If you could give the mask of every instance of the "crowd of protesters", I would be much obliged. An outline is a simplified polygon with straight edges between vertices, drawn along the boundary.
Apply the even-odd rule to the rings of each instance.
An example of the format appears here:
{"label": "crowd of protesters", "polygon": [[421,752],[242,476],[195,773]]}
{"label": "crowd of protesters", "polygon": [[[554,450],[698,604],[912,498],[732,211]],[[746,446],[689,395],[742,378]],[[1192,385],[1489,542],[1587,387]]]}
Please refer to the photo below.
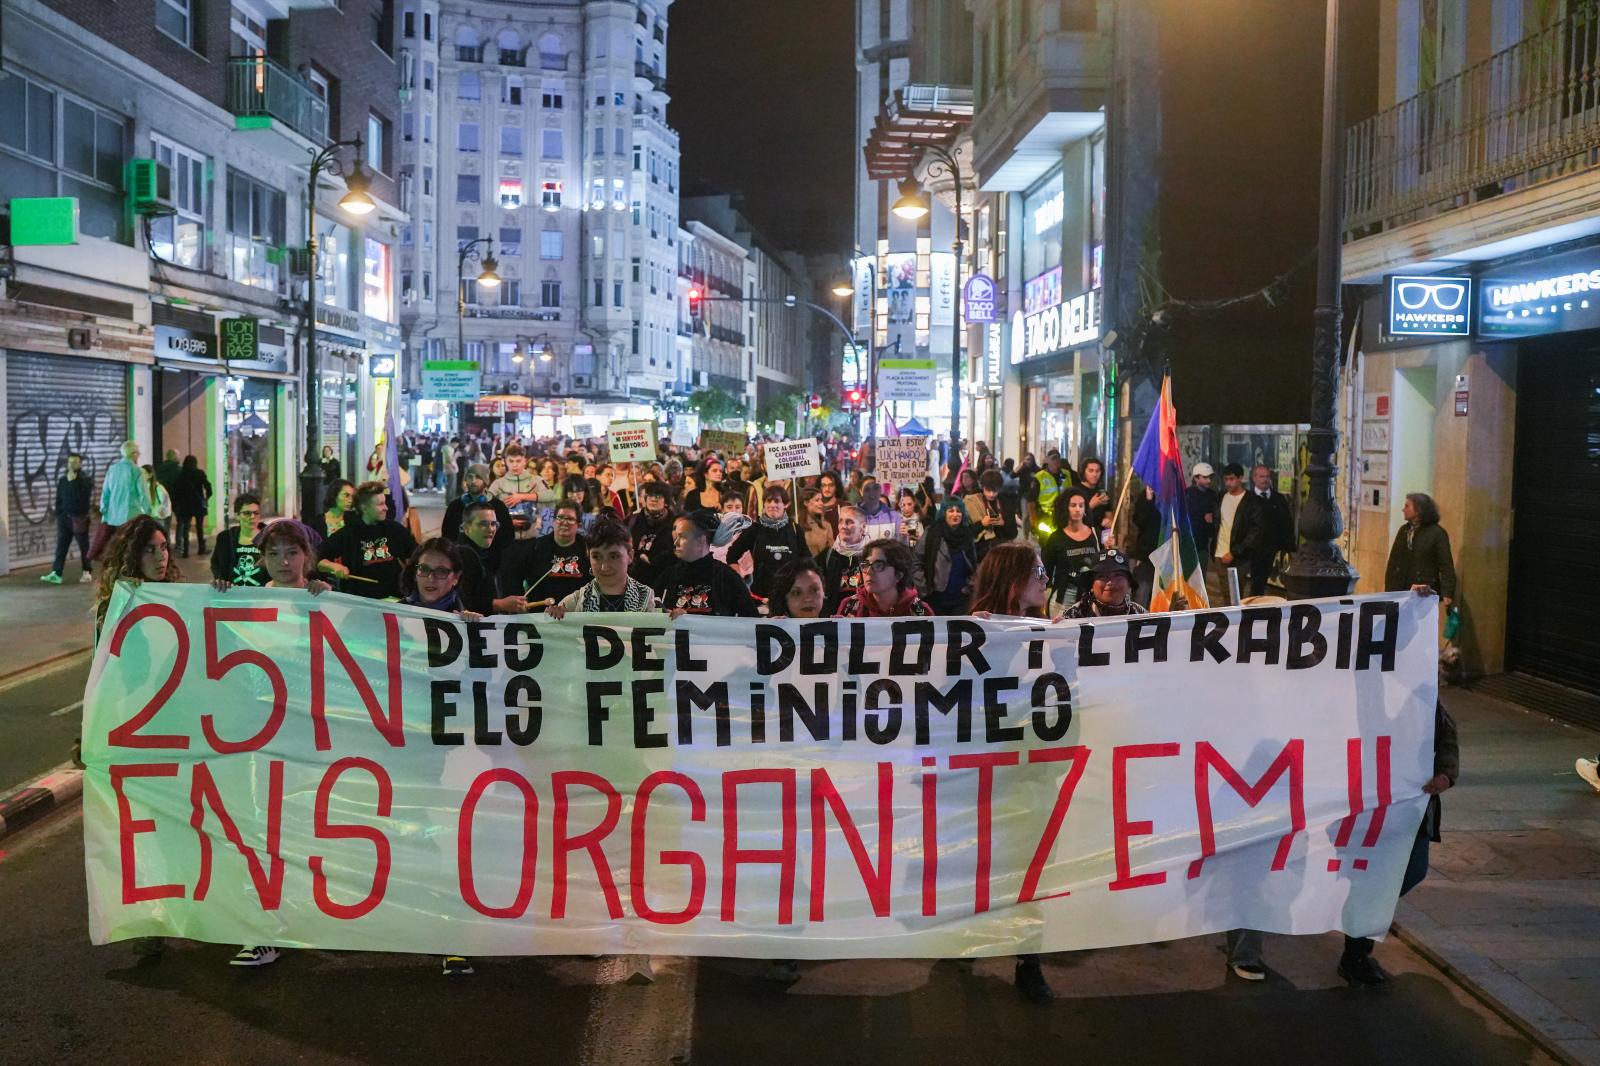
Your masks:
{"label": "crowd of protesters", "polygon": [[[262,501],[248,492],[231,500],[234,522],[214,537],[209,567],[214,588],[269,587],[342,592],[468,617],[544,612],[557,621],[578,612],[665,612],[670,616],[895,618],[945,615],[1056,620],[1144,614],[1149,606],[1159,519],[1149,490],[1135,481],[1114,493],[1099,459],[1085,456],[1074,469],[1056,452],[998,462],[983,444],[914,484],[883,485],[871,472],[871,460],[835,437],[822,443],[823,469],[819,476],[794,479],[769,476],[760,440],[735,453],[662,444],[657,461],[613,465],[601,441],[407,433],[395,443],[400,472],[387,471],[384,448],[375,450],[359,483],[344,478],[330,449],[323,453],[326,495],[298,518],[262,522]],[[95,598],[98,625],[117,583],[178,580],[176,555],[187,556],[189,517],[206,552],[201,516],[211,487],[190,459],[166,471],[174,487],[163,492],[162,470],[142,472],[131,441],[107,474],[101,497],[103,522],[87,555],[103,559]],[[1197,462],[1185,502],[1214,604],[1229,602],[1222,574],[1235,567],[1252,596],[1264,595],[1278,555],[1295,546],[1290,509],[1267,467],[1225,466],[1222,493],[1212,489],[1213,467]],[[1406,504],[1407,527],[1396,540],[1386,586],[1455,595],[1448,542],[1431,499],[1415,494]],[[90,489],[78,464],[70,464],[58,487],[62,542],[54,574],[75,537],[84,551]],[[1263,977],[1259,934],[1240,929],[1228,937],[1229,971],[1246,981]],[[1387,979],[1371,957],[1371,942],[1351,942],[1339,970],[1354,985],[1381,986]],[[1031,1002],[1053,998],[1036,955],[1016,959],[1016,987]],[[411,503],[427,492],[446,501],[440,534],[425,540]],[[1455,780],[1454,730],[1442,722],[1436,793]],[[237,966],[263,966],[279,958],[278,948],[246,945],[231,960]],[[1406,885],[1419,881],[1438,816],[1431,812]],[[794,961],[776,960],[768,976],[787,983],[799,975]],[[469,958],[447,956],[445,975],[471,974]],[[649,958],[630,956],[633,972],[650,977]],[[178,516],[178,553],[172,551],[172,515]]]}

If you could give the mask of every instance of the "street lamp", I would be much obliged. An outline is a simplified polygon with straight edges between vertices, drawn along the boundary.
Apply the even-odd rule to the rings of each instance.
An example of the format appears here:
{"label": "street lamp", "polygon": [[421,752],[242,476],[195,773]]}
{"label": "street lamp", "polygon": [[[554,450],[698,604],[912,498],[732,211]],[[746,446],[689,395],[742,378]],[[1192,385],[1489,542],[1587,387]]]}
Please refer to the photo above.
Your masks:
{"label": "street lamp", "polygon": [[[320,176],[325,172],[345,178],[347,190],[339,206],[349,214],[360,217],[373,211],[377,205],[368,192],[370,177],[362,162],[363,140],[359,136],[348,140],[336,140],[320,150],[312,150],[308,171],[306,203],[306,249],[307,279],[302,331],[305,343],[306,400],[305,461],[299,476],[301,514],[313,514],[322,506],[324,473],[321,463],[322,386],[316,335],[317,273],[316,202]],[[338,157],[340,148],[355,148],[355,163],[347,170]]]}
{"label": "street lamp", "polygon": [[1322,125],[1317,304],[1314,313],[1310,421],[1307,468],[1308,494],[1300,513],[1299,529],[1301,543],[1283,577],[1291,599],[1314,598],[1347,595],[1354,587],[1359,576],[1334,542],[1344,528],[1334,492],[1341,338],[1342,249],[1341,156],[1338,89],[1338,0],[1327,0]]}
{"label": "street lamp", "polygon": [[548,334],[541,334],[537,337],[529,338],[530,345],[525,346],[522,337],[518,339],[513,351],[513,362],[519,364],[523,362],[529,353],[528,349],[532,343],[542,341],[535,354],[540,363],[549,363],[554,359],[555,353]]}
{"label": "street lamp", "polygon": [[831,285],[831,291],[834,295],[842,298],[854,295],[854,287],[852,282],[847,279],[838,279]]}
{"label": "street lamp", "polygon": [[[921,144],[922,148],[934,158],[925,171],[929,179],[945,176],[951,177],[954,197],[954,291],[960,294],[963,246],[961,232],[963,221],[963,189],[961,172],[957,160],[959,149],[952,150],[936,144]],[[954,466],[961,452],[960,420],[960,383],[962,320],[961,310],[957,305],[952,314],[950,465]],[[917,220],[929,213],[928,203],[913,178],[900,182],[900,196],[890,209],[899,217],[909,220]]]}

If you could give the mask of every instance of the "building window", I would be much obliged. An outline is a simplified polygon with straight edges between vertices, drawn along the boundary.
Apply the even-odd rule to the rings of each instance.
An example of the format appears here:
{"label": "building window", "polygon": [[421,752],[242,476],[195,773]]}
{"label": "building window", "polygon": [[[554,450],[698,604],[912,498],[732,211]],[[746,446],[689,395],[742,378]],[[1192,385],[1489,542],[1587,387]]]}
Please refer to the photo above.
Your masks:
{"label": "building window", "polygon": [[541,207],[548,212],[556,212],[561,206],[561,181],[544,181],[541,185]]}
{"label": "building window", "polygon": [[595,259],[604,258],[605,238],[603,234],[599,233],[595,233],[591,235],[592,247],[592,253]]}
{"label": "building window", "polygon": [[462,290],[462,300],[466,305],[475,306],[479,304],[479,298],[480,288],[476,280],[472,278],[463,278],[461,282]]}
{"label": "building window", "polygon": [[636,145],[632,151],[632,170],[636,172],[641,171],[641,159],[642,151],[641,147]]}
{"label": "building window", "polygon": [[402,141],[409,143],[413,141],[415,136],[415,113],[411,111],[405,111],[402,117]]}
{"label": "building window", "polygon": [[613,307],[620,308],[624,306],[624,285],[622,281],[618,280],[613,281]]}
{"label": "building window", "polygon": [[540,257],[544,260],[560,260],[563,256],[563,233],[558,230],[543,230],[540,234]]}
{"label": "building window", "polygon": [[603,279],[596,279],[593,281],[592,302],[591,306],[598,307],[603,306],[604,300],[604,283]]}
{"label": "building window", "polygon": [[425,250],[433,248],[433,224],[431,220],[425,219],[422,223],[422,246]]}
{"label": "building window", "polygon": [[474,225],[457,225],[457,248],[458,252],[465,248],[470,243],[478,239],[478,227]]}
{"label": "building window", "polygon": [[402,36],[407,39],[415,38],[416,22],[416,14],[414,10],[408,7],[402,12]]}
{"label": "building window", "polygon": [[499,231],[499,253],[504,256],[521,256],[521,229],[517,227],[501,227]]}
{"label": "building window", "polygon": [[613,154],[620,156],[627,154],[626,137],[626,132],[623,127],[619,126],[614,128],[614,137]]}
{"label": "building window", "polygon": [[500,143],[500,151],[501,155],[520,156],[523,152],[523,129],[519,126],[506,126],[501,128]]}
{"label": "building window", "polygon": [[631,258],[631,275],[633,283],[639,283],[641,279],[641,260],[637,257]]}
{"label": "building window", "polygon": [[422,298],[425,300],[432,300],[433,292],[432,276],[431,272],[424,272],[422,276]]}
{"label": "building window", "polygon": [[423,13],[423,39],[431,41],[433,38],[433,17],[431,13]]}
{"label": "building window", "polygon": [[234,281],[260,288],[276,291],[279,285],[279,271],[274,250],[285,245],[285,198],[283,193],[257,182],[235,170],[229,170],[227,191],[227,244],[228,276]]}
{"label": "building window", "polygon": [[540,298],[540,307],[548,309],[560,308],[562,287],[560,281],[550,280],[541,281]]}
{"label": "building window", "polygon": [[564,108],[564,88],[558,83],[546,83],[542,89],[541,104],[544,109],[559,110]]}
{"label": "building window", "polygon": [[425,165],[422,169],[422,191],[423,195],[431,196],[433,192],[433,168]]}
{"label": "building window", "polygon": [[479,126],[475,123],[460,123],[458,127],[458,147],[460,151],[469,152],[479,152]]}
{"label": "building window", "polygon": [[498,198],[500,207],[509,210],[519,208],[523,202],[523,185],[520,178],[502,178],[498,180]]}
{"label": "building window", "polygon": [[513,106],[520,106],[523,102],[523,82],[521,77],[508,75],[502,81],[501,103]]}
{"label": "building window", "polygon": [[481,176],[474,174],[457,174],[457,184],[456,203],[481,203]]}
{"label": "building window", "polygon": [[192,17],[191,0],[156,0],[156,26],[162,32],[187,47],[192,44]]}
{"label": "building window", "polygon": [[389,169],[387,161],[387,131],[389,123],[378,115],[369,113],[367,128],[366,161],[368,166],[381,173],[387,174]]}
{"label": "building window", "polygon": [[627,209],[627,188],[624,179],[614,177],[612,181],[613,191],[612,201],[614,211],[622,211]]}
{"label": "building window", "polygon": [[500,303],[501,307],[521,307],[520,279],[503,279],[499,289]]}
{"label": "building window", "polygon": [[592,154],[596,156],[603,155],[605,151],[605,128],[602,126],[596,126],[593,130],[593,141]]}
{"label": "building window", "polygon": [[422,119],[423,127],[423,134],[422,139],[425,144],[432,143],[433,139],[434,123],[434,119],[431,112],[425,112]]}
{"label": "building window", "polygon": [[423,89],[431,92],[434,88],[434,84],[436,68],[434,61],[430,60],[423,61]]}
{"label": "building window", "polygon": [[208,162],[205,156],[160,136],[152,136],[152,146],[155,159],[169,168],[175,214],[152,219],[149,232],[151,249],[157,257],[169,262],[194,269],[205,269],[206,264],[209,197]]}
{"label": "building window", "polygon": [[555,34],[547,34],[539,40],[540,65],[542,69],[551,70],[565,70],[567,66],[567,59],[559,36]]}
{"label": "building window", "polygon": [[125,128],[122,120],[13,74],[0,72],[0,197],[76,196],[79,200],[81,232],[126,243],[122,197]]}
{"label": "building window", "polygon": [[395,322],[395,302],[393,298],[391,252],[389,247],[381,242],[369,238],[364,241],[365,253],[363,259],[363,313],[369,317],[389,323]]}
{"label": "building window", "polygon": [[471,26],[462,26],[457,29],[456,40],[457,61],[462,62],[478,63],[482,61],[483,45],[480,41],[477,33]]}
{"label": "building window", "polygon": [[640,200],[634,200],[632,203],[632,222],[636,225],[640,225],[642,218],[642,205]]}
{"label": "building window", "polygon": [[498,52],[498,61],[500,65],[519,67],[524,66],[526,53],[516,32],[506,28],[499,33],[496,40]]}
{"label": "building window", "polygon": [[478,71],[462,71],[457,78],[457,98],[464,100],[478,100],[481,96],[481,80]]}

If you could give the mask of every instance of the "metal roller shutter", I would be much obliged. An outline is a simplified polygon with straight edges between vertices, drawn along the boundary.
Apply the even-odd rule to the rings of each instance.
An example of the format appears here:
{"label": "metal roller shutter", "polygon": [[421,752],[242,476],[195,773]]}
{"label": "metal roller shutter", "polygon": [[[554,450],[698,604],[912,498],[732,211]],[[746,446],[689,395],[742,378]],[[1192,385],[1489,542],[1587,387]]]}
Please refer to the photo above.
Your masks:
{"label": "metal roller shutter", "polygon": [[8,401],[6,416],[10,521],[9,547],[12,567],[50,562],[55,548],[54,488],[68,455],[75,451],[84,457],[84,468],[92,477],[96,499],[106,470],[120,457],[120,446],[129,433],[127,368],[123,364],[86,358],[58,356],[10,350],[6,362]]}
{"label": "metal roller shutter", "polygon": [[1581,339],[1556,338],[1524,345],[1519,354],[1515,480],[1512,494],[1515,512],[1509,581],[1507,655],[1508,667],[1574,688],[1600,693],[1600,614],[1595,605],[1600,582],[1600,344],[1588,336]]}

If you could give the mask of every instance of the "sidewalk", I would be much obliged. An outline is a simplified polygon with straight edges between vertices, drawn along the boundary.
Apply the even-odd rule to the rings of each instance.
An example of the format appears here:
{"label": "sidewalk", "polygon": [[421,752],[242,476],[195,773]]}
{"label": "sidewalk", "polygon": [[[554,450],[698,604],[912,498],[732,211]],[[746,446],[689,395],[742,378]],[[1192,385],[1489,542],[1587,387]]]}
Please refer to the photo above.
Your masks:
{"label": "sidewalk", "polygon": [[1600,734],[1562,723],[1468,689],[1445,688],[1442,699],[1460,726],[1461,782],[1443,796],[1442,843],[1433,847],[1429,877],[1400,903],[1395,920],[1399,932],[1481,995],[1578,1062],[1600,1066],[1600,797],[1573,772],[1573,759],[1600,751]]}
{"label": "sidewalk", "polygon": [[[94,637],[92,612],[94,585],[79,583],[78,555],[74,547],[59,587],[39,580],[50,568],[46,565],[24,568],[0,577],[0,616],[9,634],[27,633],[26,640],[0,640],[0,682],[60,657],[92,648]],[[431,493],[416,502],[425,536],[437,533],[447,500]],[[178,560],[184,581],[204,581],[210,578],[209,555]]]}

